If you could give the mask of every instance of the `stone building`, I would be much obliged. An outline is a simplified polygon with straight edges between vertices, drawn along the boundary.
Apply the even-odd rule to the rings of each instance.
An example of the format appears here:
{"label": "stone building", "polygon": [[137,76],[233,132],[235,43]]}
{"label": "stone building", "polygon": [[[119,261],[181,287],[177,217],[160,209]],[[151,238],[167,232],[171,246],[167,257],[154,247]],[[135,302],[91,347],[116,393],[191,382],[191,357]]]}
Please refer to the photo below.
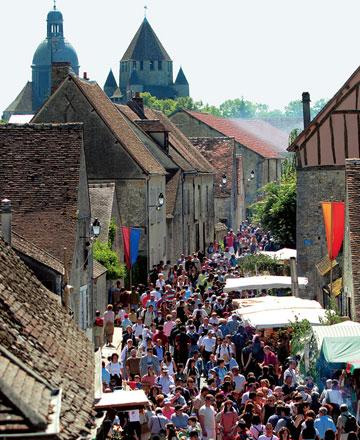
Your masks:
{"label": "stone building", "polygon": [[47,16],[47,35],[45,40],[39,45],[34,54],[31,67],[32,71],[32,81],[27,83],[16,98],[5,110],[2,117],[5,121],[9,121],[11,115],[29,115],[34,114],[51,94],[51,64],[57,62],[67,62],[71,64],[72,69],[75,74],[79,75],[79,64],[76,52],[72,45],[64,38],[63,15],[54,5],[54,10],[50,11]]}
{"label": "stone building", "polygon": [[[304,130],[288,149],[296,153],[297,161],[297,246],[298,270],[299,276],[306,276],[310,280],[304,295],[326,302],[327,297],[324,293],[324,286],[328,290],[330,266],[325,272],[320,273],[316,266],[327,254],[326,238],[321,203],[323,201],[345,201],[347,186],[349,202],[347,215],[348,219],[345,237],[345,243],[348,251],[354,249],[353,230],[356,220],[354,216],[355,199],[354,186],[358,182],[354,177],[354,172],[358,167],[350,161],[347,165],[350,175],[346,175],[345,167],[346,159],[359,158],[360,154],[360,106],[359,102],[360,68],[358,68],[316,117],[310,122],[309,104],[310,100],[308,93],[303,93],[304,111]],[[356,284],[349,281],[352,277],[351,268],[351,260],[344,261],[341,253],[337,260],[341,269],[346,269],[343,275],[344,288],[339,290],[338,302],[344,314],[351,313],[351,305],[356,301],[360,303],[359,294],[356,290]],[[357,260],[352,260],[353,265]]]}
{"label": "stone building", "polygon": [[166,170],[150,152],[139,134],[140,130],[124,117],[95,82],[81,79],[70,73],[35,116],[33,122],[58,122],[73,121],[82,122],[84,127],[84,143],[88,183],[100,183],[111,182],[115,183],[117,202],[119,209],[121,225],[138,227],[143,230],[140,241],[140,255],[147,257],[148,265],[155,264],[166,257],[166,235],[165,231],[166,219],[166,202],[163,210],[156,210],[159,194],[165,194],[165,180]]}
{"label": "stone building", "polygon": [[185,110],[180,110],[170,116],[171,121],[189,138],[198,137],[214,138],[223,137],[234,137],[236,146],[235,157],[242,157],[238,164],[242,168],[238,172],[242,181],[239,186],[242,190],[243,206],[238,210],[239,214],[237,221],[242,221],[245,217],[250,206],[258,198],[258,190],[267,183],[279,179],[281,175],[281,163],[284,158],[287,141],[287,135],[269,124],[260,120],[226,119],[203,113]]}
{"label": "stone building", "polygon": [[66,309],[58,304],[58,297],[46,289],[9,246],[0,238],[0,375],[0,392],[1,408],[0,429],[2,438],[19,438],[59,440],[85,439],[94,438],[90,429],[93,415],[93,404],[95,396],[94,365],[93,346],[76,324],[69,316]]}
{"label": "stone building", "polygon": [[[118,105],[119,110],[133,122],[155,142],[155,149],[151,149],[152,153],[158,158],[167,171],[166,182],[166,189],[167,259],[174,263],[181,253],[189,254],[199,250],[204,251],[208,245],[214,238],[214,170],[210,163],[194,146],[170,120],[160,112],[144,107],[141,97],[137,96],[125,106]],[[158,155],[159,150],[166,154],[162,156]]]}
{"label": "stone building", "polygon": [[236,227],[245,215],[243,211],[244,205],[244,185],[242,173],[242,157],[236,157],[236,152],[235,139],[228,137],[218,137],[214,138],[210,137],[205,138],[199,137],[189,137],[191,143],[197,147],[201,153],[211,164],[216,171],[215,177],[214,196],[214,203],[215,223],[222,223],[229,227]]}
{"label": "stone building", "polygon": [[116,102],[120,101],[125,102],[130,98],[132,93],[139,92],[148,92],[152,95],[160,99],[175,98],[180,97],[189,96],[189,84],[181,67],[175,81],[173,81],[173,62],[152,28],[146,17],[145,17],[141,25],[123,56],[120,62],[119,84],[117,84],[111,70],[104,86],[104,90],[109,98]]}
{"label": "stone building", "polygon": [[83,142],[83,128],[81,124],[34,124],[18,125],[9,124],[0,126],[0,198],[11,200],[11,210],[2,208],[2,234],[35,273],[37,277],[56,293],[61,294],[65,283],[73,286],[69,305],[75,316],[76,321],[82,329],[88,329],[92,326],[93,312],[92,274],[93,274],[90,234],[91,217]]}

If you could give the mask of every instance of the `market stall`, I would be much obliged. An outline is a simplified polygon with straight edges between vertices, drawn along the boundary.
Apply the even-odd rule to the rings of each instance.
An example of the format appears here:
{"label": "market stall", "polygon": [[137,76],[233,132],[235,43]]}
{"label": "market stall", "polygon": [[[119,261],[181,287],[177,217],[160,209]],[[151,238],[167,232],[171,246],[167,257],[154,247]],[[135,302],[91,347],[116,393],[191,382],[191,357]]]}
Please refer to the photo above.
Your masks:
{"label": "market stall", "polygon": [[277,260],[282,261],[289,261],[291,257],[292,258],[296,258],[297,256],[297,251],[294,249],[287,248],[283,248],[277,251],[260,251],[259,253],[263,255],[266,255]]}
{"label": "market stall", "polygon": [[[264,276],[245,277],[239,278],[228,278],[225,285],[224,290],[226,292],[248,290],[278,289],[291,288],[292,284],[291,281],[291,277],[285,276],[276,276],[266,275]],[[304,288],[308,283],[307,278],[303,277],[299,277],[298,280],[299,288]]]}
{"label": "market stall", "polygon": [[121,410],[140,409],[145,407],[149,402],[147,396],[143,390],[126,391],[122,390],[118,390],[110,393],[104,393],[100,399],[95,405],[95,410],[117,409]]}

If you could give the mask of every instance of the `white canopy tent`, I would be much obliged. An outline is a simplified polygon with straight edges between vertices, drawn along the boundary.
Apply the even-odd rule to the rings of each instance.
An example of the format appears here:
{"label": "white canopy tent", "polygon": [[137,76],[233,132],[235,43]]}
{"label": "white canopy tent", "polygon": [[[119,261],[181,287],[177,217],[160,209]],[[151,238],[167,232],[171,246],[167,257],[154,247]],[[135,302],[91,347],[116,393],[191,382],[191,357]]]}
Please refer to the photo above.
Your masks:
{"label": "white canopy tent", "polygon": [[[320,319],[325,317],[325,311],[317,301],[302,299],[291,296],[287,297],[282,297],[264,296],[264,297],[240,300],[237,303],[241,306],[236,312],[242,319],[254,327],[259,329],[279,327],[284,327],[288,326],[290,322],[294,322],[296,319],[300,320],[307,319],[313,325],[320,325]],[[250,303],[253,299],[253,304]]]}
{"label": "white canopy tent", "polygon": [[[237,291],[250,289],[253,290],[271,289],[278,288],[291,288],[291,277],[283,276],[256,276],[254,277],[234,278],[230,278],[226,280],[226,284],[224,288],[225,292]],[[304,288],[308,283],[307,278],[303,277],[299,277],[298,280],[299,288]]]}
{"label": "white canopy tent", "polygon": [[263,255],[266,255],[278,260],[290,260],[290,258],[296,258],[297,256],[297,250],[288,248],[284,248],[277,251],[260,251],[259,253]]}

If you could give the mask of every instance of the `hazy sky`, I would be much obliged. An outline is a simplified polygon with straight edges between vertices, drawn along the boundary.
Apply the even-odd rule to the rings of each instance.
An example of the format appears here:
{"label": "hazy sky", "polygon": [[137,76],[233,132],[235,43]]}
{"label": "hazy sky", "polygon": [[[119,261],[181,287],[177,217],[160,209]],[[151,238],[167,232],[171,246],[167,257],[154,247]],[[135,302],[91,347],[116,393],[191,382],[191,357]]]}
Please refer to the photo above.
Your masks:
{"label": "hazy sky", "polygon": [[[81,67],[81,72],[85,71],[102,86],[111,67],[118,78],[118,63],[144,17],[144,5],[148,4],[148,19],[174,62],[174,73],[181,64],[190,84],[191,97],[216,105],[227,99],[243,96],[247,99],[268,104],[273,108],[284,107],[290,100],[299,98],[302,91],[310,91],[313,100],[331,97],[357,67],[360,63],[359,30],[360,0],[125,0],[58,0],[57,5],[64,15],[64,28],[66,37],[76,49]],[[0,113],[14,99],[31,75],[32,56],[37,46],[46,36],[46,14],[52,7],[52,0],[0,0],[1,81],[0,94]]]}

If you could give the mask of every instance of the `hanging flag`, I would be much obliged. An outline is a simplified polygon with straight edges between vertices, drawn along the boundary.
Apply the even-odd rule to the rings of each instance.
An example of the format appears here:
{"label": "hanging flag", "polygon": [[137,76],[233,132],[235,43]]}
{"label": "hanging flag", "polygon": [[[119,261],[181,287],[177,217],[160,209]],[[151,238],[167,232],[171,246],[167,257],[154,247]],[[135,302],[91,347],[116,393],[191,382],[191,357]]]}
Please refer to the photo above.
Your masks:
{"label": "hanging flag", "polygon": [[322,207],[325,226],[328,252],[329,260],[334,260],[338,255],[341,248],[344,236],[345,218],[345,206],[344,202],[322,202]]}
{"label": "hanging flag", "polygon": [[123,226],[120,228],[122,229],[123,241],[124,250],[125,262],[128,269],[132,268],[131,267],[130,250],[130,240],[131,232],[129,227]]}
{"label": "hanging flag", "polygon": [[141,233],[141,229],[137,228],[131,228],[130,241],[130,247],[131,265],[134,265],[136,262],[138,257],[139,245],[140,237]]}

